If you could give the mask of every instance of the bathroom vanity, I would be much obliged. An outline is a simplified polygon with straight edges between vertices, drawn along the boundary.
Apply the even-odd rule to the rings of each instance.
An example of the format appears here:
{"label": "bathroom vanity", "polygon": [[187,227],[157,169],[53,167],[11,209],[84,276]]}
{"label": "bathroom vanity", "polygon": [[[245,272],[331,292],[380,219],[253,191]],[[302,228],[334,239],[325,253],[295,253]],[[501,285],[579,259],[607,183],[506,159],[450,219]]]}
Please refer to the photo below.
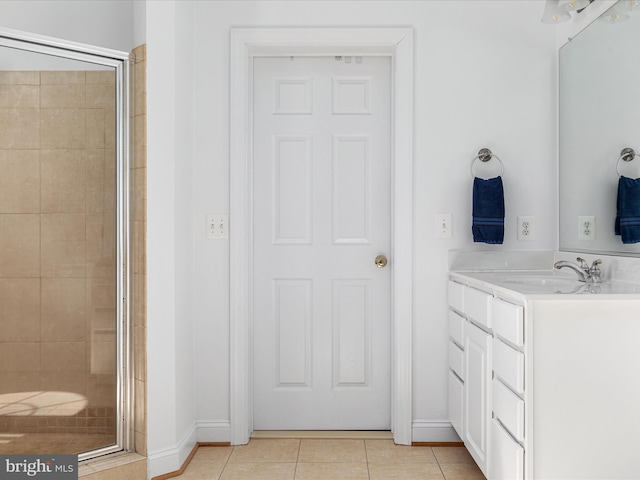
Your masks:
{"label": "bathroom vanity", "polygon": [[577,479],[640,479],[640,461],[637,441],[640,434],[640,288],[633,284],[609,281],[597,286],[582,283],[574,276],[540,270],[497,272],[493,271],[451,272],[448,285],[449,311],[449,404],[451,423],[488,480]]}

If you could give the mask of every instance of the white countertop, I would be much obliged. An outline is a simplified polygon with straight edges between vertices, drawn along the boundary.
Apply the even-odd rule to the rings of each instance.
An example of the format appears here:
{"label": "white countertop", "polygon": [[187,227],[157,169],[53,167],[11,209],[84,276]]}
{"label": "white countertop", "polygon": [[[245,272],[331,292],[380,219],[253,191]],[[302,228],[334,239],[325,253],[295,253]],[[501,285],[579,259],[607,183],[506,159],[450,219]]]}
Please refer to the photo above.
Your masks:
{"label": "white countertop", "polygon": [[558,299],[558,295],[584,300],[586,296],[604,299],[614,297],[620,299],[620,296],[626,296],[631,299],[640,299],[640,285],[626,282],[607,280],[599,284],[590,284],[578,281],[577,276],[571,272],[566,273],[555,270],[516,270],[500,271],[492,270],[476,271],[450,271],[450,278],[486,290],[490,290],[494,293],[521,296],[526,298],[541,297]]}

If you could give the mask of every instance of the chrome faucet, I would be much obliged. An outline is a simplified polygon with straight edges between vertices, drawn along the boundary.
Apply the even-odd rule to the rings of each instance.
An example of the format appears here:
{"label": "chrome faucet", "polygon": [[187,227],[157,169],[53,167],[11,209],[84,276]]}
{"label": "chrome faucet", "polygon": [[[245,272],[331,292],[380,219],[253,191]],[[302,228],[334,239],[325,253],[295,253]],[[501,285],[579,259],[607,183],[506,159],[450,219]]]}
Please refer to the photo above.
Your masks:
{"label": "chrome faucet", "polygon": [[562,260],[555,263],[553,268],[560,269],[566,266],[577,273],[579,281],[589,283],[602,283],[601,272],[599,265],[603,262],[599,259],[593,261],[591,266],[582,258],[578,257],[576,260],[580,262],[580,266],[569,261]]}

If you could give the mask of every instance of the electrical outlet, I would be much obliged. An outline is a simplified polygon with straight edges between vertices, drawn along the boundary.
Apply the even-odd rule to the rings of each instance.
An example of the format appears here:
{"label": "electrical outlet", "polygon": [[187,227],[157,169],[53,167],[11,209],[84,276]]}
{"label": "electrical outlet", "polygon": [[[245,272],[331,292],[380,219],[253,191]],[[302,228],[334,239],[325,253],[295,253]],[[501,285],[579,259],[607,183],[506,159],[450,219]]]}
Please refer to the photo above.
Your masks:
{"label": "electrical outlet", "polygon": [[595,216],[578,216],[578,239],[590,241],[595,239],[596,227]]}
{"label": "electrical outlet", "polygon": [[452,238],[452,216],[449,212],[445,214],[437,214],[435,217],[435,221],[434,225],[435,231],[435,238]]}
{"label": "electrical outlet", "polygon": [[517,239],[520,241],[531,241],[535,239],[535,216],[517,216]]}
{"label": "electrical outlet", "polygon": [[228,238],[228,215],[219,214],[217,215],[211,214],[207,216],[206,222],[207,232],[207,239],[213,239]]}

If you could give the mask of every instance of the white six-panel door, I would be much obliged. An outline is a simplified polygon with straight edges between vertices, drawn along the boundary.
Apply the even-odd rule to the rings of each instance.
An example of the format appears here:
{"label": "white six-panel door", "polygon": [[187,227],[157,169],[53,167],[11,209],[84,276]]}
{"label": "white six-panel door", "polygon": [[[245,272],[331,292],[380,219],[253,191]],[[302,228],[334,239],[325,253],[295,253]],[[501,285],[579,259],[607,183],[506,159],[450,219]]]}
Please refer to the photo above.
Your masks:
{"label": "white six-panel door", "polygon": [[393,257],[385,268],[376,267],[375,257],[390,254],[390,57],[272,57],[254,59],[254,134],[253,153],[254,277],[253,281],[254,423],[255,430],[344,429],[390,429],[390,355],[391,333],[390,282]]}

